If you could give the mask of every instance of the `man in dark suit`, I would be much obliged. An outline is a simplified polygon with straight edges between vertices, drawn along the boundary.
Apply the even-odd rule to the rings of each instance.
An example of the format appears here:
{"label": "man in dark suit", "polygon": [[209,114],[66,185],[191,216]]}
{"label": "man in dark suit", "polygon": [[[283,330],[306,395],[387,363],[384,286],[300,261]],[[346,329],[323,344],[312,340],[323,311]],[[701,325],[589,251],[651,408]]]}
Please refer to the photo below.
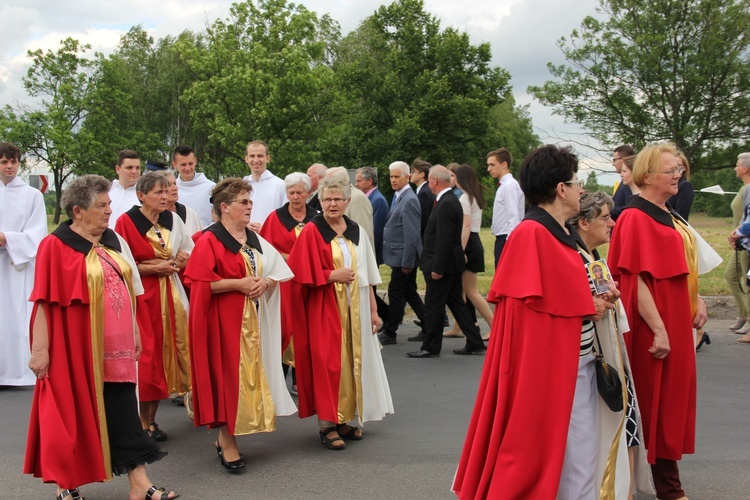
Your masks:
{"label": "man in dark suit", "polygon": [[411,172],[410,182],[415,185],[415,190],[419,201],[421,213],[420,235],[424,243],[424,232],[432,210],[435,200],[435,195],[429,187],[427,181],[431,165],[427,162],[419,158],[413,161]]}
{"label": "man in dark suit", "polygon": [[320,163],[316,163],[311,165],[307,171],[307,175],[311,178],[311,194],[306,203],[320,212],[322,210],[318,194],[318,186],[319,180],[323,178],[327,170],[326,166]]}
{"label": "man in dark suit", "polygon": [[[364,193],[369,201],[372,208],[373,242],[376,258],[376,263],[380,266],[383,262],[383,231],[388,214],[388,204],[385,198],[380,192],[377,187],[378,182],[377,171],[375,168],[367,166],[358,169],[355,175],[355,187]],[[378,312],[378,316],[385,320],[389,315],[389,305],[381,298],[377,292],[377,287],[373,286]]]}
{"label": "man in dark suit", "polygon": [[384,323],[383,331],[379,333],[379,340],[383,345],[396,344],[396,332],[403,318],[406,302],[411,306],[420,321],[424,322],[425,314],[425,307],[417,291],[416,272],[422,248],[422,243],[419,232],[420,222],[420,208],[418,198],[409,186],[409,165],[398,160],[389,166],[391,186],[394,192],[394,197],[384,229],[383,254],[384,263],[391,267],[392,273],[388,289],[389,303],[389,314]]}
{"label": "man in dark suit", "polygon": [[388,203],[383,195],[378,189],[378,183],[377,170],[373,167],[366,166],[358,169],[355,175],[355,187],[366,194],[372,206],[373,218],[373,227],[376,261],[379,266],[383,263],[383,232],[386,221],[388,217],[389,208]]}
{"label": "man in dark suit", "polygon": [[461,234],[463,223],[463,213],[460,202],[452,192],[450,185],[451,178],[449,170],[437,164],[430,169],[428,179],[430,189],[436,196],[437,202],[433,209],[425,229],[423,251],[420,261],[420,267],[424,274],[426,284],[425,305],[424,339],[420,350],[408,353],[408,357],[417,358],[437,357],[441,351],[443,335],[443,316],[447,304],[460,328],[466,336],[465,348],[453,350],[455,354],[484,354],[486,350],[478,328],[473,322],[470,312],[462,295],[462,274],[465,268],[465,257],[461,242]]}

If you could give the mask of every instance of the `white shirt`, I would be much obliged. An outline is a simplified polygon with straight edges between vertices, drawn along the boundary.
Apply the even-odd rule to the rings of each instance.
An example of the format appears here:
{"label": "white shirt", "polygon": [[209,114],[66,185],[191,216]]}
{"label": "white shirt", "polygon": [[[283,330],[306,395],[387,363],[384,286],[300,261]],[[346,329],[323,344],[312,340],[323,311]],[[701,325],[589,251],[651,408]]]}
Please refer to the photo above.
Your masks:
{"label": "white shirt", "polygon": [[447,187],[439,192],[436,197],[436,202],[440,200],[440,199],[443,195],[445,193],[448,191],[452,191],[452,189],[451,187]]}
{"label": "white shirt", "polygon": [[250,198],[253,202],[253,207],[251,215],[251,222],[263,223],[269,214],[282,206],[288,201],[286,195],[284,181],[267,170],[262,173],[259,181],[255,181],[251,175],[244,177],[244,180],[250,183],[253,189],[250,194]]}
{"label": "white shirt", "polygon": [[491,230],[494,236],[509,235],[521,221],[525,214],[525,197],[518,183],[513,177],[511,173],[507,173],[500,178],[500,184],[496,192],[493,209]]}
{"label": "white shirt", "polygon": [[33,303],[27,302],[32,292],[34,282],[35,260],[39,244],[47,234],[47,219],[44,201],[41,193],[16,177],[6,185],[0,181],[0,232],[5,233],[6,245],[0,248],[0,316],[2,323],[0,330],[0,385],[20,386],[25,385],[35,385],[35,376],[27,366],[30,357],[29,336],[29,323]]}
{"label": "white shirt", "polygon": [[178,177],[176,181],[178,188],[178,201],[184,205],[192,209],[197,213],[203,229],[213,222],[212,215],[212,206],[209,202],[215,183],[206,178],[203,173],[196,173],[191,181],[185,181]]}
{"label": "white shirt", "polygon": [[117,219],[135,205],[140,206],[141,204],[137,197],[136,184],[127,189],[123,188],[118,179],[115,179],[112,183],[109,193],[111,204],[112,213],[109,220],[109,228],[114,230]]}
{"label": "white shirt", "polygon": [[461,204],[464,216],[469,215],[471,218],[471,232],[477,233],[481,230],[482,210],[475,199],[470,202],[468,194],[464,192],[459,199]]}

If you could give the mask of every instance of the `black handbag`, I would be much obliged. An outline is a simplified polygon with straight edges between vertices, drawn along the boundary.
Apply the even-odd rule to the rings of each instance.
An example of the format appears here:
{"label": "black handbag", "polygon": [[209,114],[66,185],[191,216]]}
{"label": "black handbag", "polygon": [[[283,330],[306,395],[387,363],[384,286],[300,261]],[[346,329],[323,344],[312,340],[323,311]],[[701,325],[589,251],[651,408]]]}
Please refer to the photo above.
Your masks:
{"label": "black handbag", "polygon": [[604,360],[596,326],[594,324],[596,340],[599,350],[597,353],[595,348],[594,352],[596,359],[596,381],[598,391],[602,399],[611,411],[619,412],[624,409],[623,387],[618,372]]}

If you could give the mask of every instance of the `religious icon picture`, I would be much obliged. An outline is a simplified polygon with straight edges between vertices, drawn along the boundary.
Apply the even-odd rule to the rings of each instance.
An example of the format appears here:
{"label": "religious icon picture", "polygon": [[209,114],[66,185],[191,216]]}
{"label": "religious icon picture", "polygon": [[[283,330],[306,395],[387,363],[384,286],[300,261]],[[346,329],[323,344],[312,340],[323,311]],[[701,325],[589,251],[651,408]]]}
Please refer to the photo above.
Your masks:
{"label": "religious icon picture", "polygon": [[612,282],[611,274],[606,263],[603,259],[592,262],[587,265],[588,272],[593,282],[596,294],[603,294],[610,291],[610,285]]}

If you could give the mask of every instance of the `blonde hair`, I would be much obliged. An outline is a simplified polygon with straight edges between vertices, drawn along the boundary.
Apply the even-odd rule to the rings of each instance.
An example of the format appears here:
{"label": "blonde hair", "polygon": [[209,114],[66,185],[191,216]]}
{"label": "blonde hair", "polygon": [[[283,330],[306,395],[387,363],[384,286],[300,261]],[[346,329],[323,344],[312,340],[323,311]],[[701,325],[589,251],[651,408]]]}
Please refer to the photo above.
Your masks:
{"label": "blonde hair", "polygon": [[637,187],[642,188],[645,184],[645,176],[657,172],[661,162],[661,156],[665,153],[669,153],[673,155],[677,155],[677,148],[673,143],[668,142],[646,145],[636,156],[633,168],[633,182]]}

